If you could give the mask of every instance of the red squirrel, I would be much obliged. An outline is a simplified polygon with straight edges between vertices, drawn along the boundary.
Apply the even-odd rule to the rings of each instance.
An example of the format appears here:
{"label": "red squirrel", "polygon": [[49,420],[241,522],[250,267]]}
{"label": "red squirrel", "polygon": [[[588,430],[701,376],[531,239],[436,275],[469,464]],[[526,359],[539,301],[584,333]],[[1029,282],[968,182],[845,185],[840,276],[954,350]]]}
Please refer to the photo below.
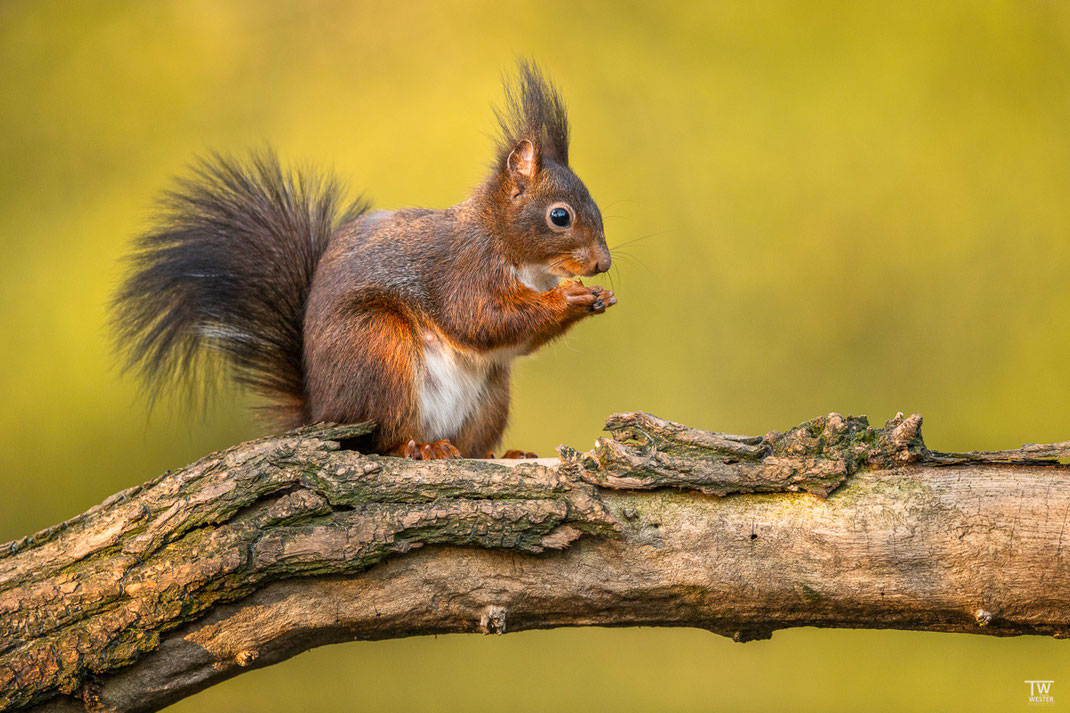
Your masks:
{"label": "red squirrel", "polygon": [[130,274],[115,300],[115,320],[127,367],[139,371],[152,388],[192,378],[220,363],[236,381],[264,395],[277,419],[290,427],[317,422],[376,422],[369,451],[419,458],[486,457],[498,446],[508,419],[511,361],[564,334],[574,323],[616,304],[614,293],[570,279],[603,273],[612,265],[599,208],[568,163],[569,127],[563,99],[534,64],[521,60],[517,82],[505,86],[505,106],[496,113],[502,131],[492,172],[464,202],[449,208],[372,211],[363,199],[347,204],[340,183],[332,177],[283,170],[273,153],[263,152],[241,161],[214,153],[166,195],[156,227],[138,240]]}

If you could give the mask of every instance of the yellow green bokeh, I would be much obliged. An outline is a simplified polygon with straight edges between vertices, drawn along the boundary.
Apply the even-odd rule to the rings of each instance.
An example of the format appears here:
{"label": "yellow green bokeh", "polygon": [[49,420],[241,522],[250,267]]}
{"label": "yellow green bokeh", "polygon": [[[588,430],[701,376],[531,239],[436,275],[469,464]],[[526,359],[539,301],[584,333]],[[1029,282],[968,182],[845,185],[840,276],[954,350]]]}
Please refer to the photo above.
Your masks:
{"label": "yellow green bokeh", "polygon": [[[763,434],[836,409],[884,420],[899,410],[924,413],[926,441],[941,449],[997,448],[1070,438],[1070,7],[1054,0],[951,0],[926,3],[792,2],[251,2],[71,2],[12,0],[0,5],[0,272],[0,540],[15,538],[83,511],[111,493],[260,432],[239,397],[228,393],[202,416],[166,401],[148,417],[139,385],[117,374],[105,322],[129,239],[148,224],[154,198],[196,153],[273,143],[290,160],[334,168],[381,207],[455,204],[480,180],[490,158],[499,78],[518,54],[535,57],[560,84],[573,114],[573,164],[602,206],[611,246],[625,244],[612,276],[620,304],[517,367],[508,446],[550,453],[556,444],[589,445],[611,411],[641,409],[714,430]],[[742,646],[697,630],[588,630],[521,633],[500,637],[454,636],[332,646],[235,679],[175,706],[174,711],[603,711],[1002,711],[1027,709],[1027,679],[1053,679],[1057,706],[1070,682],[1070,644],[1049,639],[800,629]]]}

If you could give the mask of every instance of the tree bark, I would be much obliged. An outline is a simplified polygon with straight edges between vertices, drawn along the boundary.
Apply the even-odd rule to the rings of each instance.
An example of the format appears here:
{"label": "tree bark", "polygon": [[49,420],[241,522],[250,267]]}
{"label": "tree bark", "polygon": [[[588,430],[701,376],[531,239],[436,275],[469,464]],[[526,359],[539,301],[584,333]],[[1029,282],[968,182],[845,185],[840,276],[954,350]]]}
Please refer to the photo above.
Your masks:
{"label": "tree bark", "polygon": [[791,626],[893,628],[1006,635],[1070,633],[1069,467],[1056,460],[1070,456],[1070,442],[1005,451],[952,454],[929,451],[920,437],[921,416],[897,417],[878,430],[862,419],[829,414],[785,432],[751,438],[696,430],[642,413],[615,414],[590,453],[561,447],[559,457],[515,462],[463,460],[421,462],[359,453],[371,425],[317,426],[237,446],[123,492],[67,522],[3,546],[0,556],[0,709],[152,711],[243,671],[275,663],[312,647],[340,641],[470,631],[490,633],[559,626],[696,626],[745,641]]}

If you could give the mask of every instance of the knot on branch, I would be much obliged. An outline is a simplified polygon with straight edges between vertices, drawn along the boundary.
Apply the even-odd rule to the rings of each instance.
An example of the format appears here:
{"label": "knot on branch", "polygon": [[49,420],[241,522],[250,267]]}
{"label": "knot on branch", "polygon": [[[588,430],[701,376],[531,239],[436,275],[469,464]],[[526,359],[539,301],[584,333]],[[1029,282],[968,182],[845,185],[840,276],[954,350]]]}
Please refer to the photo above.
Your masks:
{"label": "knot on branch", "polygon": [[489,605],[482,613],[479,624],[481,631],[485,634],[503,634],[506,630],[506,621],[507,611],[504,607],[497,605]]}
{"label": "knot on branch", "polygon": [[865,417],[844,416],[834,413],[813,419],[782,433],[773,431],[763,436],[742,436],[695,429],[641,412],[610,415],[605,427],[612,437],[597,439],[594,450],[583,453],[563,447],[559,450],[564,470],[604,488],[644,490],[669,487],[722,496],[738,493],[787,492],[805,491],[825,498],[861,468],[889,468],[929,457],[921,436],[921,415],[897,416],[882,429],[873,429]]}

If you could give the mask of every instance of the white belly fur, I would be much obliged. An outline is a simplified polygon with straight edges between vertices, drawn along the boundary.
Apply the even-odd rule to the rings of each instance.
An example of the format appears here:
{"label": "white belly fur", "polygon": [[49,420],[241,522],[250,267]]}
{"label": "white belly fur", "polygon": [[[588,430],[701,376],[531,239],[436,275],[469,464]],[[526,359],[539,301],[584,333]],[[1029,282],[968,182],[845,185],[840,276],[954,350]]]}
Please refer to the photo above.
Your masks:
{"label": "white belly fur", "polygon": [[[419,390],[422,421],[422,439],[426,442],[455,438],[467,421],[476,414],[485,395],[490,371],[496,366],[507,366],[517,357],[529,351],[525,345],[500,349],[485,353],[458,350],[446,343],[439,334],[428,332],[424,334],[424,368]],[[539,265],[525,265],[513,271],[514,277],[531,289],[541,292],[553,289],[562,279]]]}
{"label": "white belly fur", "polygon": [[424,367],[419,389],[423,442],[455,438],[468,420],[476,414],[485,395],[490,371],[496,366],[506,366],[525,350],[518,348],[501,349],[486,353],[456,350],[436,335],[424,339]]}
{"label": "white belly fur", "polygon": [[518,268],[513,268],[513,274],[521,283],[533,290],[540,292],[545,292],[551,290],[559,284],[562,278],[549,272],[544,266],[528,264]]}

